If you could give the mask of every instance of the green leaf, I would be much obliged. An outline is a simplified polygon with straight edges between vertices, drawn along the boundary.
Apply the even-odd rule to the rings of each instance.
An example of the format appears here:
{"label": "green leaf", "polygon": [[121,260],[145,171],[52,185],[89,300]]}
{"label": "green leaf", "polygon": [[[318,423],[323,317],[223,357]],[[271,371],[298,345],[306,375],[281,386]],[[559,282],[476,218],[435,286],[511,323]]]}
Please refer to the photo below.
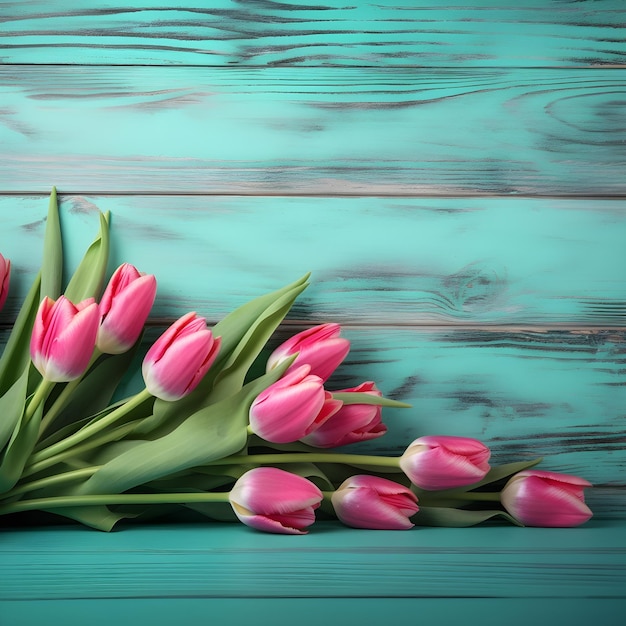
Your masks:
{"label": "green leaf", "polygon": [[39,297],[41,281],[41,270],[36,277],[24,301],[14,324],[0,361],[0,395],[4,395],[20,376],[24,369],[30,365],[30,343],[32,330],[39,305]]}
{"label": "green leaf", "polygon": [[242,388],[248,370],[290,309],[298,295],[307,287],[306,283],[292,289],[275,300],[251,325],[249,329],[236,347],[216,378],[211,396],[211,401],[217,401],[238,391]]}
{"label": "green leaf", "polygon": [[44,239],[42,273],[40,300],[47,296],[54,300],[58,298],[61,293],[62,288],[63,254],[60,224],[56,188],[53,187],[50,197],[49,206]]}
{"label": "green leaf", "polygon": [[541,457],[527,461],[515,462],[492,467],[484,479],[477,484],[472,486],[472,489],[485,485],[503,480],[519,472],[530,468],[539,464],[543,460]]}
{"label": "green leaf", "polygon": [[491,519],[499,517],[508,521],[517,526],[521,526],[521,524],[506,512],[499,510],[471,510],[442,507],[426,507],[420,506],[420,511],[410,519],[418,526],[467,527],[476,525]]}
{"label": "green leaf", "polygon": [[296,281],[278,290],[254,299],[237,308],[214,326],[213,331],[215,335],[223,338],[219,357],[216,362],[219,370],[222,361],[226,360],[248,332],[253,323],[274,303],[285,295],[295,290],[299,293],[307,286],[310,273],[308,273]]}
{"label": "green leaf", "polygon": [[410,404],[405,403],[386,398],[365,393],[351,392],[331,392],[334,399],[341,400],[345,405],[357,404],[376,405],[384,407],[401,408],[411,408]]}
{"label": "green leaf", "polygon": [[41,403],[33,415],[25,424],[21,418],[16,425],[12,437],[0,458],[0,493],[4,493],[13,487],[21,477],[25,464],[34,448],[37,440],[43,407]]}
{"label": "green leaf", "polygon": [[258,393],[282,375],[281,367],[272,372],[248,384],[238,393],[210,406],[201,409],[188,417],[173,430],[157,439],[146,441],[110,460],[76,491],[75,495],[107,493],[121,493],[133,487],[162,478],[179,471],[208,463],[234,454],[243,449],[247,441],[248,414],[250,406]]}
{"label": "green leaf", "polygon": [[73,507],[63,507],[47,509],[48,512],[60,515],[78,522],[89,527],[106,532],[110,532],[116,523],[122,519],[138,517],[141,513],[137,512],[131,513],[127,511],[114,512],[105,506],[77,506]]}
{"label": "green leaf", "polygon": [[18,427],[23,414],[27,396],[28,378],[29,368],[27,365],[22,374],[11,387],[0,399],[0,451],[2,451],[10,440],[16,436],[16,427]]}
{"label": "green leaf", "polygon": [[97,299],[102,291],[109,257],[109,232],[108,213],[106,216],[100,213],[100,230],[99,234],[87,251],[65,290],[65,295],[70,301],[77,303],[87,298],[93,297]]}

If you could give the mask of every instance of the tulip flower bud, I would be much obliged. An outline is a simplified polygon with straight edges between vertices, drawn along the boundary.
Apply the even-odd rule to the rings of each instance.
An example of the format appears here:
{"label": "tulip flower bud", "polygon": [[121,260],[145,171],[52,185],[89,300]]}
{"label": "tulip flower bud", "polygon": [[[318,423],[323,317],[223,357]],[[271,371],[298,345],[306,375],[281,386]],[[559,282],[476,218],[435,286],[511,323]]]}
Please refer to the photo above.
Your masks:
{"label": "tulip flower bud", "polygon": [[592,512],[584,501],[584,487],[591,487],[591,483],[579,477],[547,471],[533,470],[525,470],[513,476],[507,483],[501,493],[501,501],[506,510],[521,523],[528,526],[551,527],[573,527],[584,523],[592,516]]}
{"label": "tulip flower bud", "polygon": [[229,500],[234,511],[240,521],[248,526],[262,531],[285,534],[306,534],[305,528],[315,521],[315,511],[319,506],[323,498],[321,491],[310,481],[300,476],[272,467],[258,467],[247,472],[238,479],[230,493]]}
{"label": "tulip flower bud", "polygon": [[333,399],[330,393],[325,391],[322,380],[317,376],[309,374],[310,368],[307,364],[283,376],[283,377],[260,393],[252,403],[249,414],[251,428],[254,433],[267,441],[275,443],[288,443],[296,441],[311,433],[328,419],[342,406],[342,402]]}
{"label": "tulip flower bud", "polygon": [[[381,421],[382,407],[378,405],[360,404],[345,404],[311,434],[301,439],[305,444],[321,448],[329,448],[342,446],[357,442],[365,441],[379,437],[386,433],[387,428]],[[373,382],[367,381],[356,387],[341,390],[336,393],[349,392],[368,394],[379,397],[382,395]]]}
{"label": "tulip flower bud", "polygon": [[87,368],[94,350],[99,321],[98,307],[93,297],[75,305],[63,295],[55,301],[48,297],[44,298],[38,309],[31,337],[30,350],[33,363],[44,379],[53,382],[68,382],[81,376]]}
{"label": "tulip flower bud", "polygon": [[101,321],[97,339],[97,347],[102,353],[111,354],[117,354],[125,352],[133,346],[139,337],[152,306],[156,295],[156,278],[152,275],[141,274],[132,264],[124,263],[114,272],[106,288],[99,305],[101,317]]}
{"label": "tulip flower bud", "polygon": [[145,357],[142,366],[142,372],[146,388],[152,395],[167,401],[178,400],[193,391],[207,372],[218,355],[221,339],[213,337],[211,330],[207,328],[205,319],[192,312],[182,317],[168,328],[151,347]]}
{"label": "tulip flower bud", "polygon": [[331,499],[336,515],[342,523],[355,528],[390,530],[398,530],[409,529],[415,525],[408,519],[413,515],[418,512],[417,497],[411,490],[404,486],[389,480],[380,477],[368,475],[358,475],[347,478],[333,494]]}
{"label": "tulip flower bud", "polygon": [[490,455],[490,450],[482,443],[474,439],[451,436],[424,436],[411,443],[400,459],[400,466],[405,473],[416,486],[425,490],[438,490],[455,488],[473,484],[483,479],[490,468],[488,462]]}
{"label": "tulip flower bud", "polygon": [[310,366],[312,374],[321,378],[324,383],[344,359],[349,352],[350,344],[348,340],[340,337],[341,327],[335,323],[327,323],[298,333],[282,344],[270,355],[267,364],[267,372],[285,360],[297,353],[298,355],[287,372],[292,371],[305,363]]}
{"label": "tulip flower bud", "polygon": [[7,298],[9,288],[10,278],[10,273],[11,265],[9,260],[4,258],[0,253],[0,311],[2,308]]}

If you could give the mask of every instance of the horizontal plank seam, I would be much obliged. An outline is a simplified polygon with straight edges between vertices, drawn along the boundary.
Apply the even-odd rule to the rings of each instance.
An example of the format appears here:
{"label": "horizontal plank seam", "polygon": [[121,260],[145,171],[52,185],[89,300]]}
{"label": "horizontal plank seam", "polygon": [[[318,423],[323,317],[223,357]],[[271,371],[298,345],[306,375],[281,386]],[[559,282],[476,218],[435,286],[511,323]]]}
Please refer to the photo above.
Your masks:
{"label": "horizontal plank seam", "polygon": [[[249,198],[253,197],[274,198],[373,198],[457,199],[480,198],[510,198],[548,200],[569,200],[573,199],[596,200],[613,200],[618,201],[626,199],[626,194],[605,194],[607,195],[573,193],[569,194],[503,194],[474,192],[470,193],[443,193],[439,194],[427,193],[369,193],[365,192],[323,193],[282,192],[278,193],[263,192],[221,191],[187,191],[157,192],[145,190],[121,191],[81,190],[62,188],[57,188],[58,196],[121,197],[234,197]],[[4,191],[0,189],[0,200],[4,197],[8,198],[31,197],[45,198],[49,196],[49,191],[28,190]]]}
{"label": "horizontal plank seam", "polygon": [[[356,70],[361,69],[382,69],[386,71],[421,70],[459,70],[459,65],[424,65],[414,64],[381,66],[380,64],[296,64],[283,63],[267,64],[199,64],[169,63],[163,64],[137,63],[44,63],[3,63],[1,67],[79,67],[90,68],[133,67],[160,68],[174,69],[180,68],[221,69],[241,69],[250,70],[279,69],[296,70],[300,72],[305,69],[331,70],[336,69]],[[626,69],[626,64],[606,63],[599,62],[594,64],[573,65],[476,65],[465,67],[463,71],[500,70],[512,71],[519,70],[553,70],[557,71],[568,70],[586,70],[609,69],[622,70]]]}
{"label": "horizontal plank seam", "polygon": [[[444,332],[451,330],[458,331],[528,333],[566,332],[574,334],[581,334],[595,332],[626,332],[626,325],[594,325],[558,323],[547,324],[543,323],[513,324],[500,324],[452,322],[448,323],[436,322],[354,322],[340,323],[344,329],[409,329]],[[317,322],[313,320],[285,320],[280,327],[285,328],[294,328],[309,327]],[[179,318],[160,318],[147,321],[146,327],[156,329],[168,326]],[[12,323],[0,323],[0,332],[12,329]],[[207,325],[214,326],[220,319],[207,319]]]}

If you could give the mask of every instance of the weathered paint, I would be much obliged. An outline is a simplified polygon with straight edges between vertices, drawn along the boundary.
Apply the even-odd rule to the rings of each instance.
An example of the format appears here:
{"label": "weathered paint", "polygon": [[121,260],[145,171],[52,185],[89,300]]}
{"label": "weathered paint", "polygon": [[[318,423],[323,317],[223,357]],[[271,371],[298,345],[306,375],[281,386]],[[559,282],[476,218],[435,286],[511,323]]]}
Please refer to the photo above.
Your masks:
{"label": "weathered paint", "polygon": [[570,2],[558,0],[457,0],[448,4],[422,0],[387,0],[347,3],[340,0],[323,0],[313,3],[298,3],[222,0],[185,0],[181,1],[133,0],[132,5],[100,0],[82,4],[66,0],[33,0],[0,3],[0,16],[4,23],[0,31],[0,55],[6,63],[198,65],[380,66],[564,66],[624,65],[626,44],[618,29],[626,20],[626,9],[622,0],[578,0]]}
{"label": "weathered paint", "polygon": [[[413,438],[427,432],[480,437],[492,447],[496,463],[546,455],[545,468],[583,475],[595,483],[587,496],[597,519],[570,531],[487,526],[467,530],[421,529],[406,533],[350,531],[332,523],[318,524],[306,538],[271,537],[231,525],[128,528],[108,536],[70,527],[43,529],[4,528],[0,536],[0,623],[126,623],[131,615],[156,624],[188,620],[229,622],[310,623],[379,623],[395,614],[449,624],[478,614],[482,624],[545,622],[622,624],[624,611],[625,376],[625,146],[626,44],[622,35],[626,6],[622,1],[458,0],[448,7],[420,0],[369,3],[199,2],[94,2],[82,8],[71,2],[33,0],[0,4],[0,251],[14,260],[14,290],[0,323],[6,327],[38,265],[49,187],[60,187],[63,230],[70,240],[69,270],[96,233],[96,208],[113,212],[113,264],[126,260],[158,275],[160,290],[147,341],[170,319],[193,307],[214,321],[239,304],[313,269],[313,282],[276,338],[327,319],[340,321],[352,343],[351,355],[329,383],[334,389],[371,379],[389,396],[412,403],[413,409],[384,411],[389,436],[360,446],[363,451],[397,453]],[[2,522],[20,527],[24,516]]]}
{"label": "weathered paint", "polygon": [[[250,298],[277,289],[311,270],[311,285],[299,298],[290,318],[304,320],[321,319],[343,323],[379,325],[467,324],[623,326],[626,318],[626,293],[624,289],[626,201],[622,199],[436,198],[336,198],[204,196],[61,196],[62,228],[68,245],[68,273],[72,271],[99,229],[97,211],[111,212],[114,237],[111,271],[125,260],[158,277],[159,295],[153,311],[153,319],[174,318],[195,309],[215,321]],[[48,200],[35,197],[0,197],[0,218],[5,238],[1,252],[13,260],[17,270],[14,287],[2,320],[11,319],[39,266]]]}
{"label": "weathered paint", "polygon": [[19,66],[0,66],[0,192],[47,192],[53,183],[67,193],[123,193],[403,195],[615,195],[625,193],[626,133],[623,123],[626,69],[490,69],[288,68]]}

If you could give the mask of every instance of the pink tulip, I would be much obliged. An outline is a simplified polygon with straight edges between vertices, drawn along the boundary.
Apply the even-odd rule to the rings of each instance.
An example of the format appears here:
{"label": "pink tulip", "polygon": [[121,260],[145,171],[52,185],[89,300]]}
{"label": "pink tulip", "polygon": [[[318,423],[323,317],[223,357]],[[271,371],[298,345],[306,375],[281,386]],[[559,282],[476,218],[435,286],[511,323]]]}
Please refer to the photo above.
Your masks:
{"label": "pink tulip", "polygon": [[332,399],[331,393],[325,391],[320,377],[310,374],[310,366],[304,365],[287,374],[260,393],[252,403],[249,414],[251,428],[254,433],[267,441],[277,443],[290,443],[307,436],[333,415],[342,405],[341,401]]}
{"label": "pink tulip", "polygon": [[584,523],[592,516],[592,512],[584,502],[584,487],[591,487],[591,483],[579,477],[547,471],[533,470],[525,470],[513,476],[507,483],[501,493],[501,502],[509,513],[524,525],[544,527],[573,527]]}
{"label": "pink tulip", "polygon": [[315,521],[315,511],[319,506],[323,497],[321,491],[310,481],[300,476],[272,467],[258,467],[247,472],[238,479],[229,495],[231,505],[239,520],[244,524],[262,531],[285,534],[306,534],[305,528]]}
{"label": "pink tulip", "polygon": [[400,530],[409,529],[415,525],[408,519],[418,511],[417,496],[406,487],[389,480],[380,477],[367,475],[358,475],[349,478],[340,485],[331,498],[335,512],[340,521],[349,526],[357,528],[389,530]]}
{"label": "pink tulip", "polygon": [[400,459],[400,467],[416,486],[425,490],[436,490],[456,488],[472,484],[482,480],[490,469],[488,462],[490,455],[490,450],[482,443],[474,439],[451,436],[424,436],[411,443]]}
{"label": "pink tulip", "polygon": [[81,376],[87,368],[94,349],[99,321],[98,307],[93,297],[75,305],[63,295],[55,301],[47,297],[41,302],[36,317],[31,337],[30,350],[32,361],[43,378],[51,382],[68,382]]}
{"label": "pink tulip", "polygon": [[10,278],[10,273],[11,265],[9,260],[4,258],[0,253],[0,309],[2,309],[7,298],[9,288]]}
{"label": "pink tulip", "polygon": [[339,337],[341,329],[338,323],[326,323],[298,333],[279,346],[270,356],[267,363],[267,371],[271,370],[286,359],[298,352],[298,356],[287,372],[292,371],[305,363],[310,366],[312,374],[321,378],[324,383],[344,359],[349,352],[350,344],[347,339]]}
{"label": "pink tulip", "polygon": [[134,266],[126,263],[117,268],[107,286],[100,303],[100,313],[102,318],[97,339],[97,346],[100,351],[107,354],[117,354],[128,351],[137,341],[152,307],[156,294],[156,280],[154,276],[140,273]]}
{"label": "pink tulip", "polygon": [[152,395],[167,401],[178,400],[193,391],[207,372],[218,354],[221,338],[214,338],[203,317],[199,317],[194,311],[182,317],[168,328],[151,347],[145,357],[142,366],[142,371],[146,388]]}
{"label": "pink tulip", "polygon": [[[387,428],[381,421],[382,407],[377,405],[359,404],[345,404],[318,428],[302,439],[303,442],[315,447],[324,448],[338,447],[379,437],[386,433]],[[367,381],[356,387],[341,390],[341,392],[352,392],[373,395],[378,397],[382,395],[373,382]]]}

